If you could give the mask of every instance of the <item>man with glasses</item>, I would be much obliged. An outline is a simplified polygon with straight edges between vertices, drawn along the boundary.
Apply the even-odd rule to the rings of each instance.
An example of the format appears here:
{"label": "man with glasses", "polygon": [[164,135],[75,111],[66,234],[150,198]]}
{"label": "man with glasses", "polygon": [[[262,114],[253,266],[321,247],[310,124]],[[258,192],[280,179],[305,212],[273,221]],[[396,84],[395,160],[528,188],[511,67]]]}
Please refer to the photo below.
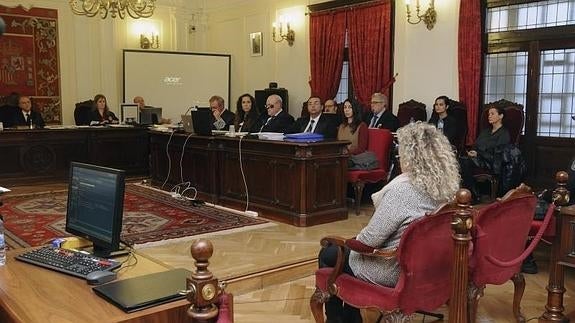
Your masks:
{"label": "man with glasses", "polygon": [[271,132],[284,133],[289,131],[294,122],[294,118],[289,114],[283,110],[283,103],[282,99],[279,95],[273,94],[267,98],[266,103],[266,108],[267,114],[262,114],[258,122],[256,129],[259,129],[259,132]]}
{"label": "man with glasses", "polygon": [[307,110],[310,116],[298,118],[291,128],[289,132],[294,133],[308,132],[312,133],[321,134],[326,138],[336,138],[337,134],[337,127],[336,116],[333,114],[322,113],[324,107],[323,106],[319,97],[315,96],[311,96],[307,102]]}
{"label": "man with glasses", "polygon": [[391,110],[387,108],[388,103],[388,99],[384,94],[380,93],[374,93],[371,98],[371,111],[364,119],[369,128],[373,128],[388,129],[392,132],[396,132],[399,127],[399,121],[397,117],[393,114]]}
{"label": "man with glasses", "polygon": [[209,100],[210,108],[212,112],[212,130],[229,130],[229,126],[234,124],[235,114],[224,107],[224,100],[221,96],[213,95]]}
{"label": "man with glasses", "polygon": [[337,112],[337,104],[335,100],[329,99],[325,101],[324,106],[324,113],[331,114],[336,114]]}

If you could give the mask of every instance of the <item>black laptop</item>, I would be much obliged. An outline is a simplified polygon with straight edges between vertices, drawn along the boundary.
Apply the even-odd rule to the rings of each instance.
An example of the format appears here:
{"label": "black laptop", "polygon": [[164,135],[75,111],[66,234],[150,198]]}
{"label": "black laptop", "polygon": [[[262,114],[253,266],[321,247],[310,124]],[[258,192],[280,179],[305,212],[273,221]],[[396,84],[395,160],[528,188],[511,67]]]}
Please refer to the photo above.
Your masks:
{"label": "black laptop", "polygon": [[197,108],[196,110],[192,110],[191,112],[193,125],[195,134],[205,136],[210,136],[212,133],[212,113],[210,108]]}
{"label": "black laptop", "polygon": [[117,281],[92,288],[95,293],[128,313],[177,300],[186,298],[186,294],[181,293],[187,289],[186,278],[190,276],[191,272],[185,269],[174,269],[168,271]]}

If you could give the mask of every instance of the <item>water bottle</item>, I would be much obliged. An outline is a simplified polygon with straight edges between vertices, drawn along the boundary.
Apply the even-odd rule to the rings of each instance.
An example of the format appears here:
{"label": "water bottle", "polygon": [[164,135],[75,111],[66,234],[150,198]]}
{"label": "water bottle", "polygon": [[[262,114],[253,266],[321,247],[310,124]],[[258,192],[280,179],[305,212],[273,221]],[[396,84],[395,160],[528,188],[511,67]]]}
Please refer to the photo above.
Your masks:
{"label": "water bottle", "polygon": [[0,215],[0,266],[1,266],[5,265],[6,261],[6,248],[4,230],[4,224],[3,219]]}

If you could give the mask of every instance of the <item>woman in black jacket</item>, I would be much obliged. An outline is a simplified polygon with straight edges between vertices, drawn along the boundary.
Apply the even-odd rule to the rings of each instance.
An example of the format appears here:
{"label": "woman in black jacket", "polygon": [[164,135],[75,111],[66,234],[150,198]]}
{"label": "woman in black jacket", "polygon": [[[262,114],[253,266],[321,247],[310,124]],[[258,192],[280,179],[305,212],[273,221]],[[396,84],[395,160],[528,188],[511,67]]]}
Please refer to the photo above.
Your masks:
{"label": "woman in black jacket", "polygon": [[443,133],[448,139],[450,143],[454,146],[458,143],[456,142],[458,133],[457,128],[458,127],[456,118],[449,114],[450,103],[450,99],[446,96],[439,96],[435,101],[434,106],[434,110],[429,121],[429,123],[434,125],[443,132]]}

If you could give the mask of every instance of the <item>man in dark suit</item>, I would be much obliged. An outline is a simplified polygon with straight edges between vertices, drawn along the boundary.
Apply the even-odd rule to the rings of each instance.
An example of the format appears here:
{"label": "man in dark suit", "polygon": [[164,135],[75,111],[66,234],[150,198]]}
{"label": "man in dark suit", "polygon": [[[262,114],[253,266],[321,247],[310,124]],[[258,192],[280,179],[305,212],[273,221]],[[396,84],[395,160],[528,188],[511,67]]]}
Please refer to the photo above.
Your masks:
{"label": "man in dark suit", "polygon": [[259,129],[259,132],[271,132],[284,133],[290,130],[294,122],[294,118],[289,114],[283,110],[283,102],[280,96],[275,94],[271,94],[266,101],[266,106],[267,114],[262,114],[255,129]]}
{"label": "man in dark suit", "polygon": [[319,97],[315,96],[311,96],[307,102],[307,110],[310,116],[298,118],[297,120],[291,128],[289,132],[293,133],[308,132],[322,134],[326,138],[337,138],[337,123],[335,114],[330,115],[323,112],[323,106]]}
{"label": "man in dark suit", "polygon": [[39,113],[35,111],[32,111],[32,105],[30,97],[26,96],[20,96],[18,101],[18,105],[20,109],[20,112],[16,113],[14,117],[13,126],[26,126],[32,128],[43,128],[45,125],[44,121]]}
{"label": "man in dark suit", "polygon": [[388,99],[384,94],[380,93],[374,93],[371,98],[371,112],[367,114],[364,118],[364,122],[371,128],[379,128],[388,129],[393,132],[397,131],[399,127],[399,121],[397,117],[392,113],[391,109],[388,109]]}
{"label": "man in dark suit", "polygon": [[234,124],[235,114],[232,112],[224,108],[224,100],[221,96],[213,95],[209,100],[210,106],[212,113],[212,130],[229,130],[229,126]]}

